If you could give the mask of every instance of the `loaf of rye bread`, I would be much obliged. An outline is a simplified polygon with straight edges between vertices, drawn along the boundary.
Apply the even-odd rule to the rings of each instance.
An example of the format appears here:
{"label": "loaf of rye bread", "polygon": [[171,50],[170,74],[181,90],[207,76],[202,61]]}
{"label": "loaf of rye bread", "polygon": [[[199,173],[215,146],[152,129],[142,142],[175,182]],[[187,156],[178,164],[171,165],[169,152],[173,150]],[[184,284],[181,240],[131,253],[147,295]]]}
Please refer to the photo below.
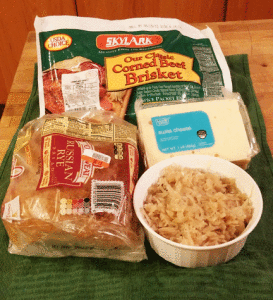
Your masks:
{"label": "loaf of rye bread", "polygon": [[1,215],[10,240],[9,252],[17,254],[46,256],[55,257],[72,255],[79,256],[104,257],[132,261],[140,261],[146,257],[144,246],[144,236],[133,210],[132,195],[138,175],[138,161],[139,157],[136,142],[136,126],[116,117],[113,113],[102,111],[96,111],[83,114],[51,114],[27,123],[19,133],[14,152],[10,184],[3,202]]}

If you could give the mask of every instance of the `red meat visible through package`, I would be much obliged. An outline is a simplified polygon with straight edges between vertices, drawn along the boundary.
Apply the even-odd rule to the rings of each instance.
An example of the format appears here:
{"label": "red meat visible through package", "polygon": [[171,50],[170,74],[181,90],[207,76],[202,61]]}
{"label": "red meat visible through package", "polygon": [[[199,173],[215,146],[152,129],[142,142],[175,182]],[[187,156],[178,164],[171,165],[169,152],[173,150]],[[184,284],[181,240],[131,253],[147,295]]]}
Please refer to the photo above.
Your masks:
{"label": "red meat visible through package", "polygon": [[71,71],[64,69],[55,69],[44,72],[43,77],[43,81],[45,100],[45,108],[51,113],[63,113],[65,110],[64,102],[62,92],[62,74],[66,74],[75,73]]}
{"label": "red meat visible through package", "polygon": [[100,84],[99,94],[100,100],[106,95],[106,88],[105,69],[100,65],[96,63],[89,61],[82,62],[76,69],[77,66],[74,67],[76,71],[68,69],[63,69],[54,68],[50,70],[44,71],[43,76],[43,81],[45,104],[45,108],[48,113],[56,113],[56,114],[65,112],[65,107],[64,100],[62,92],[62,74],[70,74],[79,72],[91,69],[97,69],[99,77],[99,86]]}

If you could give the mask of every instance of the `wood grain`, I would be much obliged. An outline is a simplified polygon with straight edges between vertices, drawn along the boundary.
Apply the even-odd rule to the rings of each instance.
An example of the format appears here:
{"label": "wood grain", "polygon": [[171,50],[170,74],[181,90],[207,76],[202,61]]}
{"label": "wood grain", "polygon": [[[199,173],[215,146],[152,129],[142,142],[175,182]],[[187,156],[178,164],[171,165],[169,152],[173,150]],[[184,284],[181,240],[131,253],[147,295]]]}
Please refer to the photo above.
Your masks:
{"label": "wood grain", "polygon": [[21,0],[7,1],[1,0],[0,13],[0,93],[0,103],[5,103],[13,80],[28,33],[30,31],[34,30],[34,20],[36,15],[40,16],[40,17],[49,15],[60,14],[76,15],[76,8],[74,0],[53,0],[55,1],[41,0],[38,1],[34,0]]}
{"label": "wood grain", "polygon": [[79,16],[90,17],[94,17],[112,20],[117,19],[149,17],[177,18],[188,23],[197,22],[201,22],[224,21],[224,14],[225,0],[205,0],[207,1],[199,0],[192,1],[178,0],[152,0],[138,1],[116,0],[103,0],[97,1],[77,0],[77,8]]}
{"label": "wood grain", "polygon": [[[250,72],[256,96],[263,114],[267,132],[267,139],[272,155],[273,153],[273,119],[272,115],[273,107],[273,103],[272,99],[273,95],[273,33],[273,20],[258,20],[254,21],[242,21],[226,22],[204,23],[192,23],[195,27],[202,29],[208,26],[212,29],[222,49],[224,55],[241,54],[248,54]],[[30,31],[27,38],[13,83],[8,98],[3,116],[0,123],[0,162],[1,162],[8,148],[10,142],[18,126],[32,88],[34,64],[36,62],[35,33]]]}
{"label": "wood grain", "polygon": [[273,19],[273,4],[272,0],[258,0],[260,1],[254,0],[228,0],[227,4],[226,21],[247,20],[271,19]]}
{"label": "wood grain", "polygon": [[1,163],[7,150],[9,146],[10,142],[18,127],[20,123],[26,104],[31,93],[34,73],[34,65],[37,61],[35,32],[31,31],[27,36],[20,59],[18,66],[17,71],[15,75],[9,95],[8,95],[4,112],[0,121],[0,161]]}

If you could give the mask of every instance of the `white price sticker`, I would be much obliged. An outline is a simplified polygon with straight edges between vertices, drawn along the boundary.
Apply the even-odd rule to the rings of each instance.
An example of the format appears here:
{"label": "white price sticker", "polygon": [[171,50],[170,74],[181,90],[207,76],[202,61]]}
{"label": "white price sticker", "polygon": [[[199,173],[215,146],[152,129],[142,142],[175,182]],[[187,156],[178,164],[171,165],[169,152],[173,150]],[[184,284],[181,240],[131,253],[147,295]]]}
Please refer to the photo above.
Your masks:
{"label": "white price sticker", "polygon": [[12,200],[6,203],[4,208],[3,219],[4,219],[11,223],[14,220],[21,220],[20,213],[20,208],[19,195]]}
{"label": "white price sticker", "polygon": [[62,90],[64,101],[65,107],[65,111],[78,110],[86,110],[95,108],[100,110],[99,91],[99,77],[97,68],[84,71],[70,74],[62,74]]}

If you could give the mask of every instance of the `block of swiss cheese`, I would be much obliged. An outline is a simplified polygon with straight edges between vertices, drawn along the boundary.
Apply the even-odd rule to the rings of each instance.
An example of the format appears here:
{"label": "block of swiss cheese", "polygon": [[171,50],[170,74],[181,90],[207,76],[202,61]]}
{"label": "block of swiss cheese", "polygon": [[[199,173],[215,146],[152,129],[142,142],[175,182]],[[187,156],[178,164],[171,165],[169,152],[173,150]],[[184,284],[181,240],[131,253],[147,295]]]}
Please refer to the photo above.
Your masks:
{"label": "block of swiss cheese", "polygon": [[144,152],[145,160],[148,168],[158,162],[171,157],[179,155],[192,154],[200,154],[216,156],[231,161],[245,169],[251,158],[251,148],[237,99],[222,99],[218,100],[202,101],[152,107],[142,109],[137,112],[137,119],[140,135],[141,147]]}

